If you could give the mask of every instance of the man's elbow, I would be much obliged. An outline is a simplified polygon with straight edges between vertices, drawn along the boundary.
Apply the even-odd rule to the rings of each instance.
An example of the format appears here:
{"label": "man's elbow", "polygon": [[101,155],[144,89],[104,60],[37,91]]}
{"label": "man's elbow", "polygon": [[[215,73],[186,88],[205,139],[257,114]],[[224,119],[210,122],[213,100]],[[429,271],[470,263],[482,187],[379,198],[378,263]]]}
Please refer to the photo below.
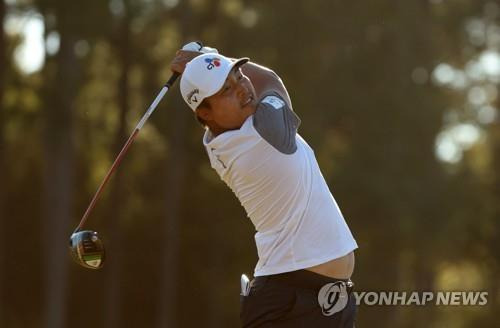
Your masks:
{"label": "man's elbow", "polygon": [[267,68],[266,74],[267,73],[269,79],[271,80],[275,80],[281,83],[282,83],[282,79],[280,77],[274,70],[270,69]]}

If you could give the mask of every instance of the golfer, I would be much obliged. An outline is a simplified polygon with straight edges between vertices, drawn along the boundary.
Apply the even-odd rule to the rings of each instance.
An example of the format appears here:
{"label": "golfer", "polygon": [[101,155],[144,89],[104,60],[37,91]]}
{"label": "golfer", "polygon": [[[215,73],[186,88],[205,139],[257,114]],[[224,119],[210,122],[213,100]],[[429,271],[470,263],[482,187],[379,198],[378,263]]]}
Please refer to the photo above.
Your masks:
{"label": "golfer", "polygon": [[[272,70],[250,62],[248,58],[232,59],[216,53],[200,53],[180,50],[171,64],[171,70],[182,74],[180,85],[182,97],[194,113],[196,118],[206,129],[203,140],[212,167],[236,195],[256,229],[255,240],[259,258],[248,293],[242,289],[240,318],[244,327],[353,327],[356,310],[355,299],[351,296],[352,284],[350,280],[354,267],[354,251],[357,245],[322,175],[312,149],[297,132],[300,120],[292,108],[291,100],[281,79]],[[325,303],[318,297],[321,289],[329,283],[346,294],[326,295]],[[344,302],[335,314],[330,311],[337,301]]]}

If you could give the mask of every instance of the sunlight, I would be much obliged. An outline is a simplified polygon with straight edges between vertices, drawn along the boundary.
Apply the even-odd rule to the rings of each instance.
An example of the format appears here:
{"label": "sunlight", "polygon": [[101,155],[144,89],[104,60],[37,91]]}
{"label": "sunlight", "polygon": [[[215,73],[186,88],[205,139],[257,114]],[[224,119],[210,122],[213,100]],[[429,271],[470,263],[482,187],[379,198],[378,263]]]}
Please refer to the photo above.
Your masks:
{"label": "sunlight", "polygon": [[15,63],[23,73],[30,74],[40,70],[44,63],[45,57],[45,53],[43,36],[44,32],[44,23],[41,15],[35,14],[29,14],[31,15],[15,16],[11,15],[7,17],[5,24],[5,28],[8,34],[14,35],[21,34],[22,36],[22,43],[17,48],[14,53]]}
{"label": "sunlight", "polygon": [[481,139],[481,130],[476,126],[469,123],[459,124],[450,127],[442,131],[436,138],[435,151],[438,158],[442,161],[452,163],[457,163],[463,158],[463,152],[469,149]]}
{"label": "sunlight", "polygon": [[455,76],[455,72],[454,68],[449,65],[445,63],[440,63],[435,69],[433,73],[433,76],[439,84],[446,84],[450,83],[454,80]]}
{"label": "sunlight", "polygon": [[483,124],[489,124],[493,122],[497,119],[497,111],[494,107],[490,106],[484,106],[479,109],[479,110],[477,114],[478,121]]}
{"label": "sunlight", "polygon": [[500,74],[500,58],[499,54],[495,51],[486,51],[479,57],[479,62],[483,69],[486,74],[492,76],[499,76]]}
{"label": "sunlight", "polygon": [[59,49],[60,43],[60,37],[58,32],[54,31],[51,31],[47,36],[45,44],[46,48],[46,51],[48,55],[53,55],[57,53]]}

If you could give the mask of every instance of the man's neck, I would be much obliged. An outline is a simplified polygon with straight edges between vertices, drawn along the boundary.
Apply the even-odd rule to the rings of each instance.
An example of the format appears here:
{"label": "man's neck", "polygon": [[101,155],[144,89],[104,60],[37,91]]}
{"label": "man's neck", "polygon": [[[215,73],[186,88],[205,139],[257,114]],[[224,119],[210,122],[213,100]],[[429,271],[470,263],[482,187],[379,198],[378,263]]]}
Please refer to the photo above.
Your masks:
{"label": "man's neck", "polygon": [[213,136],[214,138],[219,135],[229,130],[230,129],[224,129],[220,127],[216,126],[210,126],[210,124],[206,125]]}
{"label": "man's neck", "polygon": [[246,120],[245,120],[240,127],[234,128],[223,128],[215,124],[213,124],[207,123],[207,126],[211,133],[212,133],[213,137],[215,137],[225,132],[235,130],[239,130]]}

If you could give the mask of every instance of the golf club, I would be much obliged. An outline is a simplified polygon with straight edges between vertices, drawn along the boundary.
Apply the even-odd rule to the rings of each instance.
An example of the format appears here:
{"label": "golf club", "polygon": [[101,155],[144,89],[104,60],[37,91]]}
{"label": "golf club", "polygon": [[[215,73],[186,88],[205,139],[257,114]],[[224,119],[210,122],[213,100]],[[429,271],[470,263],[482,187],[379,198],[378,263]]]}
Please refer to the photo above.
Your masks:
{"label": "golf club", "polygon": [[[105,259],[105,251],[103,243],[96,232],[89,230],[81,230],[87,220],[97,201],[103,189],[114,172],[122,160],[128,149],[149,117],[155,109],[165,94],[175,82],[180,74],[174,72],[154,100],[135,128],[113,163],[96,192],[84,214],[79,224],[71,236],[69,246],[72,257],[77,263],[86,268],[94,269],[98,269],[102,267]],[[200,51],[203,46],[200,42],[190,42],[183,47],[182,50],[195,51]]]}

